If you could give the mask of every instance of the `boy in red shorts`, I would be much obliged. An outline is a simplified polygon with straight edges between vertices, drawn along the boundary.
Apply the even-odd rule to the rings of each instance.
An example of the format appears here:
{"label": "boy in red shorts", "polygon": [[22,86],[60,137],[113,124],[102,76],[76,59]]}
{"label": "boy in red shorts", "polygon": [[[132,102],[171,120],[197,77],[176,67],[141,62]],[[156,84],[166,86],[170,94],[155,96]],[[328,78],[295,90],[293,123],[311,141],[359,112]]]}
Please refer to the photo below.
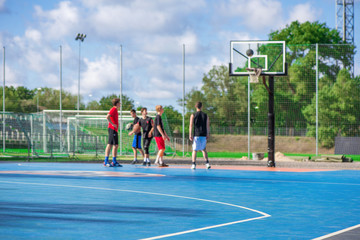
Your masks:
{"label": "boy in red shorts", "polygon": [[156,165],[157,163],[159,167],[167,167],[168,165],[163,162],[163,157],[165,150],[165,140],[170,140],[164,129],[164,128],[161,116],[164,112],[164,110],[162,106],[157,104],[156,109],[157,113],[154,124],[154,136],[157,146],[159,150],[155,163]]}

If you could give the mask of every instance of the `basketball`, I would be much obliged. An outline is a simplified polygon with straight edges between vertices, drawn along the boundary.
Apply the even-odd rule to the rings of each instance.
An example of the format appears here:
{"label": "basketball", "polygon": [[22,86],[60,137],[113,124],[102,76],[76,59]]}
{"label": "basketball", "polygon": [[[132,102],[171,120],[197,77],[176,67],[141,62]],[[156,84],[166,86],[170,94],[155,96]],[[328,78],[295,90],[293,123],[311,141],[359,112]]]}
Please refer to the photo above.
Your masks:
{"label": "basketball", "polygon": [[133,124],[133,129],[135,133],[139,133],[140,131],[140,125],[139,124],[135,124],[134,126]]}
{"label": "basketball", "polygon": [[250,57],[253,56],[254,53],[252,49],[249,49],[246,51],[246,55]]}
{"label": "basketball", "polygon": [[128,123],[125,128],[127,129],[125,130],[131,131],[133,128],[133,123]]}

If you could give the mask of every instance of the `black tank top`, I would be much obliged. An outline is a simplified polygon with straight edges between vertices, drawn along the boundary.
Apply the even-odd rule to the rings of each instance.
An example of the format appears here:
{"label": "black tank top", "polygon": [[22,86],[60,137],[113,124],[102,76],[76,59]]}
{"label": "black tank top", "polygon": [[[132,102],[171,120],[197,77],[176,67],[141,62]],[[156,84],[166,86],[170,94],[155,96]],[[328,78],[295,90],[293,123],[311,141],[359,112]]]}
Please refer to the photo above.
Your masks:
{"label": "black tank top", "polygon": [[194,136],[207,136],[207,114],[201,111],[197,111],[199,112],[194,113]]}
{"label": "black tank top", "polygon": [[152,118],[151,118],[147,116],[146,119],[141,118],[139,121],[140,126],[143,128],[143,137],[145,138],[149,138],[148,135],[152,128]]}

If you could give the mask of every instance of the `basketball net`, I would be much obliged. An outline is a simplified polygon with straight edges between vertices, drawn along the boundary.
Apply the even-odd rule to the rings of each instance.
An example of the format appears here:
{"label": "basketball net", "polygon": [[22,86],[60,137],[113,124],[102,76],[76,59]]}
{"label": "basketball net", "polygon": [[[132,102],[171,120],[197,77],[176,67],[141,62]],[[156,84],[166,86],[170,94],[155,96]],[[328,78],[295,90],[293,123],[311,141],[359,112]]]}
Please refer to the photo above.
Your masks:
{"label": "basketball net", "polygon": [[246,68],[246,70],[247,70],[249,74],[250,80],[249,82],[252,83],[259,83],[259,76],[260,76],[262,72],[262,68]]}

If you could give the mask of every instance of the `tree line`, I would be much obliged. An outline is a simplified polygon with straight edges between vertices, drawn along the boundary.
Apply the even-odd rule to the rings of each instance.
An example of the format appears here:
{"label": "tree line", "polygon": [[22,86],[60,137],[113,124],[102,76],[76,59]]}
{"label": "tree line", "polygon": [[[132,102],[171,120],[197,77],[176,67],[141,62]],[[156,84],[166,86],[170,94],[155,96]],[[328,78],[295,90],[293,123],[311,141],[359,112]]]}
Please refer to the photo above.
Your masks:
{"label": "tree line", "polygon": [[[10,86],[5,86],[5,109],[7,112],[24,113],[32,113],[48,109],[60,109],[60,90],[49,88],[33,89],[29,89],[23,86],[16,87]],[[85,105],[86,104],[80,102],[80,110],[108,110],[112,107],[111,102],[112,98],[120,97],[114,94],[102,97],[99,101],[92,101]],[[62,110],[77,110],[77,96],[65,91],[62,91]],[[131,110],[134,106],[134,100],[123,94],[122,99],[122,105],[124,110]],[[0,87],[0,98],[1,108],[2,110],[3,94],[3,87]]]}

